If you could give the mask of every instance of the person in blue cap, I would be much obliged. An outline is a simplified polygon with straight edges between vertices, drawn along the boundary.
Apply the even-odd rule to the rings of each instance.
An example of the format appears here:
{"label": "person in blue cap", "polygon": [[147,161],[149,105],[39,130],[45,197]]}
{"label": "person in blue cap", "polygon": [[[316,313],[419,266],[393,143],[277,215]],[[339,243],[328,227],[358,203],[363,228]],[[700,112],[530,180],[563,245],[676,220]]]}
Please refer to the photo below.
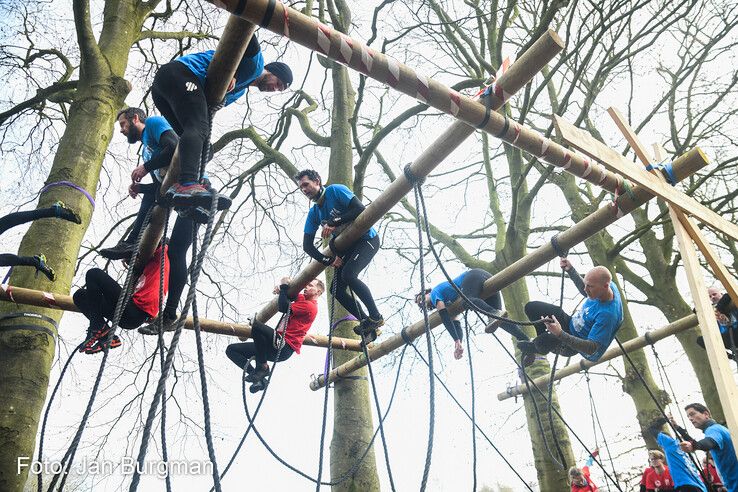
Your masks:
{"label": "person in blue cap", "polygon": [[[207,84],[206,75],[214,54],[212,50],[183,56],[162,66],[156,73],[151,91],[154,104],[180,137],[178,148],[180,167],[179,181],[166,192],[167,202],[186,213],[199,206],[209,210],[211,199],[210,191],[198,181],[203,145],[209,134],[209,112],[205,94]],[[227,106],[241,97],[253,86],[263,92],[285,91],[291,84],[293,77],[289,66],[281,62],[273,62],[265,65],[258,39],[253,36],[229,85],[223,103]],[[218,196],[218,210],[230,207],[230,199],[222,194]]]}
{"label": "person in blue cap", "polygon": [[[376,339],[377,329],[384,324],[383,316],[379,312],[368,286],[358,279],[359,273],[366,268],[379,249],[380,243],[376,230],[372,227],[346,251],[334,256],[323,255],[314,244],[316,232],[322,225],[322,237],[326,238],[336,234],[336,228],[353,221],[366,208],[349,188],[341,184],[334,184],[324,187],[320,175],[311,168],[301,171],[293,178],[304,195],[314,202],[308,214],[304,227],[303,250],[310,256],[326,266],[333,266],[336,270],[334,280],[337,284],[335,288],[335,299],[361,323],[353,330],[367,343]],[[357,301],[357,297],[362,302],[368,311],[368,316]]]}

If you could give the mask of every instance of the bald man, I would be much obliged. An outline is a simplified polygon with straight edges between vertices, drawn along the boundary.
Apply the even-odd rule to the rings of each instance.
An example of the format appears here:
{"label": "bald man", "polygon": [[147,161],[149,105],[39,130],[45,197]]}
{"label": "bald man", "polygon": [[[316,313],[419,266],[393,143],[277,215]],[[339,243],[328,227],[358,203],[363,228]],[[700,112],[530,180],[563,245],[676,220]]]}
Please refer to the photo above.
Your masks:
{"label": "bald man", "polygon": [[541,321],[534,325],[537,333],[536,338],[529,342],[522,341],[517,344],[523,354],[523,365],[527,366],[535,362],[535,354],[545,354],[555,352],[567,357],[579,353],[587,360],[597,361],[608,348],[623,320],[623,309],[621,297],[609,271],[605,267],[599,266],[594,267],[582,278],[566,258],[561,258],[560,265],[576,285],[581,294],[587,298],[579,311],[570,316],[556,305],[537,301],[526,303],[525,310],[527,317],[532,321]]}

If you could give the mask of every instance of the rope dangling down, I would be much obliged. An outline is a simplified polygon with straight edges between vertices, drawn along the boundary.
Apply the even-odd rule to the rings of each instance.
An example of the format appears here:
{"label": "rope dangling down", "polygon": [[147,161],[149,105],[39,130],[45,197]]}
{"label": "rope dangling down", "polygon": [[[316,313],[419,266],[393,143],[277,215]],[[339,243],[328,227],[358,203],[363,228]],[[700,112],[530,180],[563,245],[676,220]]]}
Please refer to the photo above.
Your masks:
{"label": "rope dangling down", "polygon": [[[164,247],[166,243],[166,233],[169,223],[171,210],[167,209],[165,215],[165,220],[163,229],[164,233],[160,245],[162,253],[160,257],[159,285],[158,320],[157,350],[160,358],[160,370],[163,372],[165,364],[165,345],[163,337],[164,325],[164,301],[164,282],[165,262]],[[168,454],[166,434],[166,399],[167,401],[166,389],[161,392],[161,403],[162,407],[161,414],[161,434],[162,456],[163,462],[168,464]],[[172,492],[171,479],[169,472],[165,476],[165,485],[167,492]]]}
{"label": "rope dangling down", "polygon": [[[128,492],[135,492],[140,482],[140,475],[148,448],[148,444],[159,401],[165,389],[167,379],[172,366],[178,343],[190,308],[194,302],[198,280],[201,272],[205,256],[212,239],[217,206],[217,194],[212,190],[212,197],[208,220],[200,251],[195,255],[196,245],[193,243],[193,259],[191,267],[191,274],[190,285],[183,309],[176,326],[167,354],[162,373],[159,379],[156,391],[151,403],[142,435],[142,439],[130,487]],[[209,414],[206,388],[203,392],[205,414],[206,437],[211,462],[213,466],[213,477],[216,491],[220,492],[220,484],[209,427]],[[223,105],[221,104],[210,109],[208,135],[203,147],[201,156],[200,177],[204,174],[205,165],[209,157],[211,145],[210,141],[212,122],[215,112]],[[202,366],[202,358],[198,357],[200,363]]]}
{"label": "rope dangling down", "polygon": [[476,400],[473,364],[471,352],[471,345],[470,341],[471,337],[471,333],[467,313],[465,311],[464,316],[466,337],[467,355],[469,366],[471,397],[471,412],[472,434],[472,440],[473,462],[472,466],[473,472],[473,491],[477,491],[477,457],[476,434],[476,430],[477,426],[476,421]]}
{"label": "rope dangling down", "polygon": [[595,449],[599,448],[597,441],[597,426],[603,439],[603,441],[610,463],[613,475],[614,476],[618,486],[620,485],[618,476],[615,467],[613,457],[600,420],[599,418],[591,388],[589,372],[585,367],[584,371],[590,404],[590,410],[593,429],[593,433],[595,444]]}
{"label": "rope dangling down", "polygon": [[[83,432],[87,424],[98,389],[101,382],[109,352],[109,345],[105,345],[99,370],[85,411],[74,437],[61,462],[61,469],[52,479],[48,491],[52,491],[60,478],[59,490],[62,490],[71,467]],[[133,267],[127,270],[125,282],[117,301],[109,336],[112,341],[121,319],[124,307],[131,298],[138,276]],[[138,257],[140,243],[151,216],[152,207],[145,216],[141,229],[135,242],[134,252],[131,259],[131,265],[135,265]],[[40,476],[39,474],[39,487],[41,487]]]}
{"label": "rope dangling down", "polygon": [[[421,302],[422,308],[428,357],[429,377],[429,432],[426,456],[422,480],[420,488],[421,492],[426,489],[431,462],[434,436],[435,392],[435,382],[433,364],[433,348],[428,311],[426,304]],[[421,293],[425,293],[425,278],[423,236],[420,214],[416,213],[416,224],[418,232],[419,270],[421,282]],[[414,185],[414,192],[416,204],[416,212],[423,203],[422,196],[421,186],[417,181]],[[427,218],[425,214],[426,227],[428,227]],[[410,166],[405,166],[408,170]],[[430,245],[432,250],[432,241]]]}

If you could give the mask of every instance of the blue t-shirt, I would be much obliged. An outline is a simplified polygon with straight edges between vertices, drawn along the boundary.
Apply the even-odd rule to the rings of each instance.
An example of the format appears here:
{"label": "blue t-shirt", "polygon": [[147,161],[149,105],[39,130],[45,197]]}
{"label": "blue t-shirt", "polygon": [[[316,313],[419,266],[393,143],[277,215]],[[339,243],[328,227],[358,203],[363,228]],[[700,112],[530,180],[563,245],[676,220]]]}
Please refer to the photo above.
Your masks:
{"label": "blue t-shirt", "polygon": [[[439,284],[431,290],[430,295],[431,302],[434,307],[436,306],[439,300],[444,302],[446,304],[450,304],[456,301],[459,297],[458,293],[451,283],[446,281],[440,284]],[[453,279],[453,284],[457,286],[460,290],[464,277],[470,272],[466,271]]]}
{"label": "blue t-shirt", "polygon": [[[244,95],[250,83],[254,81],[263,71],[264,67],[264,59],[260,50],[252,56],[244,56],[241,61],[235,73],[236,82],[233,90],[226,94],[224,104],[227,106],[239,98]],[[186,55],[175,60],[184,64],[198,79],[204,89],[208,67],[214,55],[214,50],[208,50],[208,51]]]}
{"label": "blue t-shirt", "polygon": [[[335,184],[325,187],[323,196],[319,204],[315,203],[311,208],[308,214],[305,224],[304,233],[309,234],[315,234],[321,225],[321,222],[340,215],[348,210],[350,202],[356,196],[349,188],[342,184]],[[362,239],[371,239],[377,235],[376,231],[373,227],[362,236]]]}
{"label": "blue t-shirt", "polygon": [[[160,116],[152,116],[145,119],[145,127],[141,137],[142,147],[141,145],[140,154],[144,162],[148,162],[162,151],[160,139],[162,134],[169,130],[174,131],[166,119]],[[161,183],[162,179],[158,168],[151,173],[155,179]]]}
{"label": "blue t-shirt", "polygon": [[738,461],[730,434],[727,428],[717,423],[714,423],[704,430],[705,437],[713,439],[717,444],[718,448],[710,451],[715,463],[716,467],[722,478],[725,486],[729,492],[738,492]]}
{"label": "blue t-shirt", "polygon": [[672,479],[675,487],[690,485],[700,489],[702,492],[707,492],[706,488],[700,477],[698,470],[685,452],[681,450],[676,439],[660,431],[657,437],[657,442],[663,449]]}
{"label": "blue t-shirt", "polygon": [[614,282],[610,282],[610,287],[614,295],[611,301],[604,302],[597,299],[586,298],[581,310],[573,315],[569,324],[570,333],[578,338],[591,340],[598,344],[598,350],[590,355],[581,354],[586,360],[597,361],[607,349],[614,338],[617,331],[623,320],[623,308],[620,294]]}

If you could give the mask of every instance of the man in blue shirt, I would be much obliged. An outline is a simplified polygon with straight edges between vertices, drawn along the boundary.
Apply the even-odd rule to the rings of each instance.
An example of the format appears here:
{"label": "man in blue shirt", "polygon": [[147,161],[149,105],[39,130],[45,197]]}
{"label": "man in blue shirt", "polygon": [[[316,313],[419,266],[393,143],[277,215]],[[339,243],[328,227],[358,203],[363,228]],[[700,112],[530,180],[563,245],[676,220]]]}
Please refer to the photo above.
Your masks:
{"label": "man in blue shirt", "polygon": [[710,451],[718,471],[728,492],[738,492],[738,461],[733,443],[728,429],[711,418],[710,410],[704,405],[699,403],[692,403],[685,407],[687,417],[694,426],[704,432],[705,437],[699,441],[692,439],[687,435],[681,436],[685,439],[679,444],[682,450],[690,453],[696,450]]}
{"label": "man in blue shirt", "polygon": [[[429,309],[437,309],[440,317],[447,330],[451,335],[455,343],[454,356],[458,361],[463,355],[463,348],[462,344],[463,334],[460,322],[452,318],[446,309],[460,297],[457,288],[469,299],[471,306],[465,305],[467,309],[476,309],[494,316],[503,317],[506,313],[501,312],[502,302],[499,291],[484,299],[480,298],[484,289],[484,282],[491,277],[490,273],[480,269],[470,269],[453,279],[453,285],[448,281],[440,283],[432,289],[428,289],[424,294],[417,294],[415,301],[421,307],[424,302]],[[525,340],[529,339],[518,326],[507,323],[500,324],[500,319],[493,318],[485,331],[492,332],[499,326],[520,340]]]}
{"label": "man in blue shirt", "polygon": [[[679,441],[673,437],[663,432],[662,429],[668,420],[662,417],[652,422],[646,431],[653,436],[664,451],[665,457],[674,486],[674,490],[682,492],[708,492],[695,465],[690,458],[679,446]],[[678,429],[676,425],[672,420],[672,424]]]}
{"label": "man in blue shirt", "polygon": [[580,311],[570,316],[557,305],[536,301],[526,303],[525,310],[527,317],[532,321],[541,321],[534,325],[537,333],[536,338],[531,342],[520,341],[518,346],[523,354],[523,365],[527,366],[535,362],[535,354],[545,354],[554,351],[566,357],[579,353],[587,360],[597,361],[607,349],[614,338],[623,320],[623,308],[620,293],[609,272],[605,267],[597,266],[591,269],[585,276],[583,280],[566,258],[561,258],[560,265],[573,281],[582,295],[587,297]]}
{"label": "man in blue shirt", "polygon": [[[170,124],[161,116],[147,116],[143,109],[132,107],[119,112],[117,118],[121,132],[130,144],[141,142],[140,154],[143,162],[134,169],[131,174],[132,183],[129,187],[129,194],[133,199],[142,194],[142,202],[130,233],[113,247],[100,250],[100,255],[110,260],[126,260],[130,258],[148,210],[155,204],[163,178],[161,173],[170,163],[179,139]],[[187,253],[192,243],[193,219],[182,216],[178,216],[174,224],[169,242],[167,254],[170,263],[169,278],[169,292],[164,310],[160,315],[164,317],[164,331],[172,331],[176,326],[178,304],[187,281],[188,258]],[[147,325],[143,326],[138,330],[144,334],[158,334],[158,319]],[[148,172],[152,178],[152,183],[143,184],[140,182]]]}
{"label": "man in blue shirt", "polygon": [[[338,282],[335,288],[335,299],[361,323],[354,330],[367,343],[377,338],[376,329],[385,323],[368,288],[357,276],[367,266],[379,249],[380,243],[376,230],[372,227],[355,243],[346,251],[334,256],[323,255],[314,244],[315,234],[322,225],[322,237],[326,238],[335,234],[336,228],[353,221],[365,208],[349,188],[341,184],[334,184],[323,188],[321,176],[315,171],[308,169],[299,172],[294,178],[303,194],[314,202],[308,214],[304,227],[303,248],[308,255],[326,266],[332,266],[336,269],[334,281]],[[368,317],[355,299],[358,298],[368,310]]]}
{"label": "man in blue shirt", "polygon": [[[209,210],[211,201],[211,193],[198,181],[203,147],[209,135],[209,113],[205,95],[207,70],[214,54],[213,50],[184,56],[164,65],[157,71],[151,90],[153,101],[163,116],[169,121],[180,138],[178,151],[180,167],[179,181],[166,192],[167,201],[185,213],[199,206]],[[252,86],[263,92],[284,91],[292,82],[292,72],[285,63],[275,62],[265,65],[257,38],[253,35],[228,89],[223,104],[231,104],[240,97]],[[218,195],[218,210],[230,207],[230,198],[224,195]]]}
{"label": "man in blue shirt", "polygon": [[[738,308],[732,301],[729,294],[722,292],[718,287],[710,287],[708,290],[708,295],[715,309],[716,318],[725,348],[729,351],[727,357],[733,359],[738,348]],[[697,344],[704,349],[705,347],[703,336],[699,336],[696,340]]]}

